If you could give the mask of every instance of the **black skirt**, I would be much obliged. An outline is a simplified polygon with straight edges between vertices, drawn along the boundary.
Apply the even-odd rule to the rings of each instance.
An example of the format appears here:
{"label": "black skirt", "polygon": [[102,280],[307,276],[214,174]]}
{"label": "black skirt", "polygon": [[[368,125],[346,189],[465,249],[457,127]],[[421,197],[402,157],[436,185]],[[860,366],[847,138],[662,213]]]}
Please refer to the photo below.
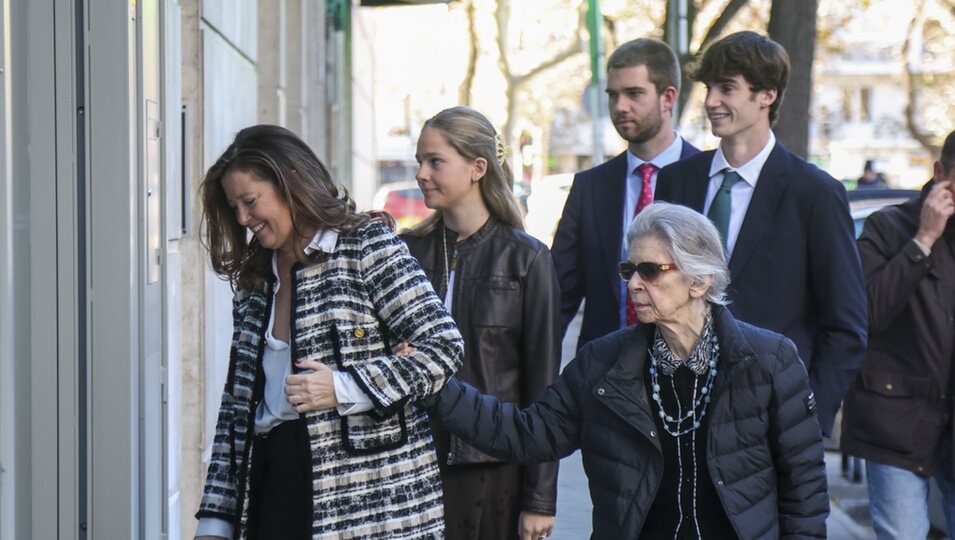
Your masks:
{"label": "black skirt", "polygon": [[249,518],[248,530],[250,539],[258,540],[275,539],[305,540],[311,538],[313,512],[309,442],[304,422],[299,419],[278,424],[267,435],[255,437],[251,472]]}

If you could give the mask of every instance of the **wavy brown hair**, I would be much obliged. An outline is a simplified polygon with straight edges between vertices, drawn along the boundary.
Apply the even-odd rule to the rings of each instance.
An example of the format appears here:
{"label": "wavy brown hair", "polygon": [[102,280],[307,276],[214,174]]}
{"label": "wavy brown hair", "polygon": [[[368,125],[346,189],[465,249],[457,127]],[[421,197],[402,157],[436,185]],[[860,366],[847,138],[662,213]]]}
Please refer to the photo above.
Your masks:
{"label": "wavy brown hair", "polygon": [[[234,209],[229,205],[222,184],[222,179],[233,170],[253,174],[261,180],[271,182],[288,205],[295,234],[304,238],[311,229],[332,229],[342,232],[351,231],[370,219],[382,219],[380,214],[359,213],[345,188],[334,183],[328,170],[309,147],[294,133],[280,126],[256,125],[241,130],[230,145],[209,169],[199,187],[203,219],[202,244],[208,249],[213,270],[230,281],[233,287],[249,290],[259,287],[270,271],[272,250],[262,247],[237,220]],[[307,264],[311,262],[303,253],[299,253],[299,262]]]}
{"label": "wavy brown hair", "polygon": [[[426,121],[422,128],[433,128],[440,132],[448,144],[454,148],[461,156],[470,161],[483,157],[487,162],[486,173],[479,183],[482,198],[490,213],[500,221],[523,231],[524,227],[519,207],[513,193],[513,176],[505,155],[503,143],[489,120],[476,110],[461,105],[441,111]],[[434,230],[441,219],[442,215],[441,210],[436,210],[427,218],[409,231],[412,236],[424,236]]]}

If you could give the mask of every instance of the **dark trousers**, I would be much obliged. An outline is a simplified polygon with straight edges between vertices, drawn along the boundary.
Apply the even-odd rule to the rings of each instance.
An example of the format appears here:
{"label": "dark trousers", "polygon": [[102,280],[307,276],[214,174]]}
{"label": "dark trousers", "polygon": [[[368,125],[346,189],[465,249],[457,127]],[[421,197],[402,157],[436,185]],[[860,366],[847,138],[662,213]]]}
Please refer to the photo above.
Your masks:
{"label": "dark trousers", "polygon": [[442,467],[442,476],[446,529],[446,540],[518,540],[518,521],[520,512],[522,479],[520,465],[495,463],[491,464],[455,465]]}
{"label": "dark trousers", "polygon": [[309,443],[304,423],[301,419],[282,423],[275,427],[265,436],[257,436],[254,443],[251,473],[251,488],[249,514],[249,538],[257,540],[277,539],[304,540],[311,538],[313,509],[312,504],[311,468],[308,457]]}

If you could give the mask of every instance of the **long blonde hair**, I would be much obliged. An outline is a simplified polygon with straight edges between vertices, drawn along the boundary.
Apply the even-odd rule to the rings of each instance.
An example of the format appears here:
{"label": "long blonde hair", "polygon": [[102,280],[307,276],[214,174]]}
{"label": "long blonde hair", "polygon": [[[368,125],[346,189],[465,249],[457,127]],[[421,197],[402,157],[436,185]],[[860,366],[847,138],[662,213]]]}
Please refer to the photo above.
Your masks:
{"label": "long blonde hair", "polygon": [[[521,213],[513,193],[513,174],[507,161],[504,144],[489,120],[476,110],[461,105],[440,111],[424,123],[423,128],[431,128],[440,132],[449,145],[453,147],[461,156],[470,161],[483,157],[488,163],[485,175],[479,182],[481,196],[490,213],[499,221],[522,230],[524,229]],[[435,229],[442,217],[441,210],[436,210],[429,217],[408,231],[413,236],[425,236]]]}

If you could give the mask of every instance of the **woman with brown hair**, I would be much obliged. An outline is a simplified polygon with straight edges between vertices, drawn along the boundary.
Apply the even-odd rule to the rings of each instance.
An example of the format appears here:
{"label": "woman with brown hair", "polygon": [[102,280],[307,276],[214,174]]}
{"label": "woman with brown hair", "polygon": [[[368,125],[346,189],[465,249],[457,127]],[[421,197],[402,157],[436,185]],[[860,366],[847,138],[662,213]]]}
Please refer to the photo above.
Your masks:
{"label": "woman with brown hair", "polygon": [[[200,187],[207,245],[213,269],[231,282],[236,292],[233,307],[234,333],[229,367],[204,494],[200,507],[198,536],[233,538],[442,538],[444,526],[437,463],[426,415],[416,402],[435,393],[460,364],[463,342],[453,322],[405,247],[381,216],[356,212],[352,200],[333,183],[326,168],[298,136],[281,127],[262,125],[244,129],[210,169]],[[415,351],[399,357],[390,351],[396,342],[412,342]]]}
{"label": "woman with brown hair", "polygon": [[[512,190],[513,182],[503,143],[490,122],[478,112],[465,107],[455,107],[440,112],[425,123],[417,145],[418,172],[416,176],[427,206],[436,212],[403,237],[457,323],[465,340],[465,358],[460,377],[503,400],[523,405],[533,402],[557,376],[560,363],[559,291],[548,248],[524,232],[520,214]],[[490,457],[440,429],[434,433],[444,485],[447,538],[472,540],[537,539],[551,533],[556,506],[557,463],[523,466]]]}

